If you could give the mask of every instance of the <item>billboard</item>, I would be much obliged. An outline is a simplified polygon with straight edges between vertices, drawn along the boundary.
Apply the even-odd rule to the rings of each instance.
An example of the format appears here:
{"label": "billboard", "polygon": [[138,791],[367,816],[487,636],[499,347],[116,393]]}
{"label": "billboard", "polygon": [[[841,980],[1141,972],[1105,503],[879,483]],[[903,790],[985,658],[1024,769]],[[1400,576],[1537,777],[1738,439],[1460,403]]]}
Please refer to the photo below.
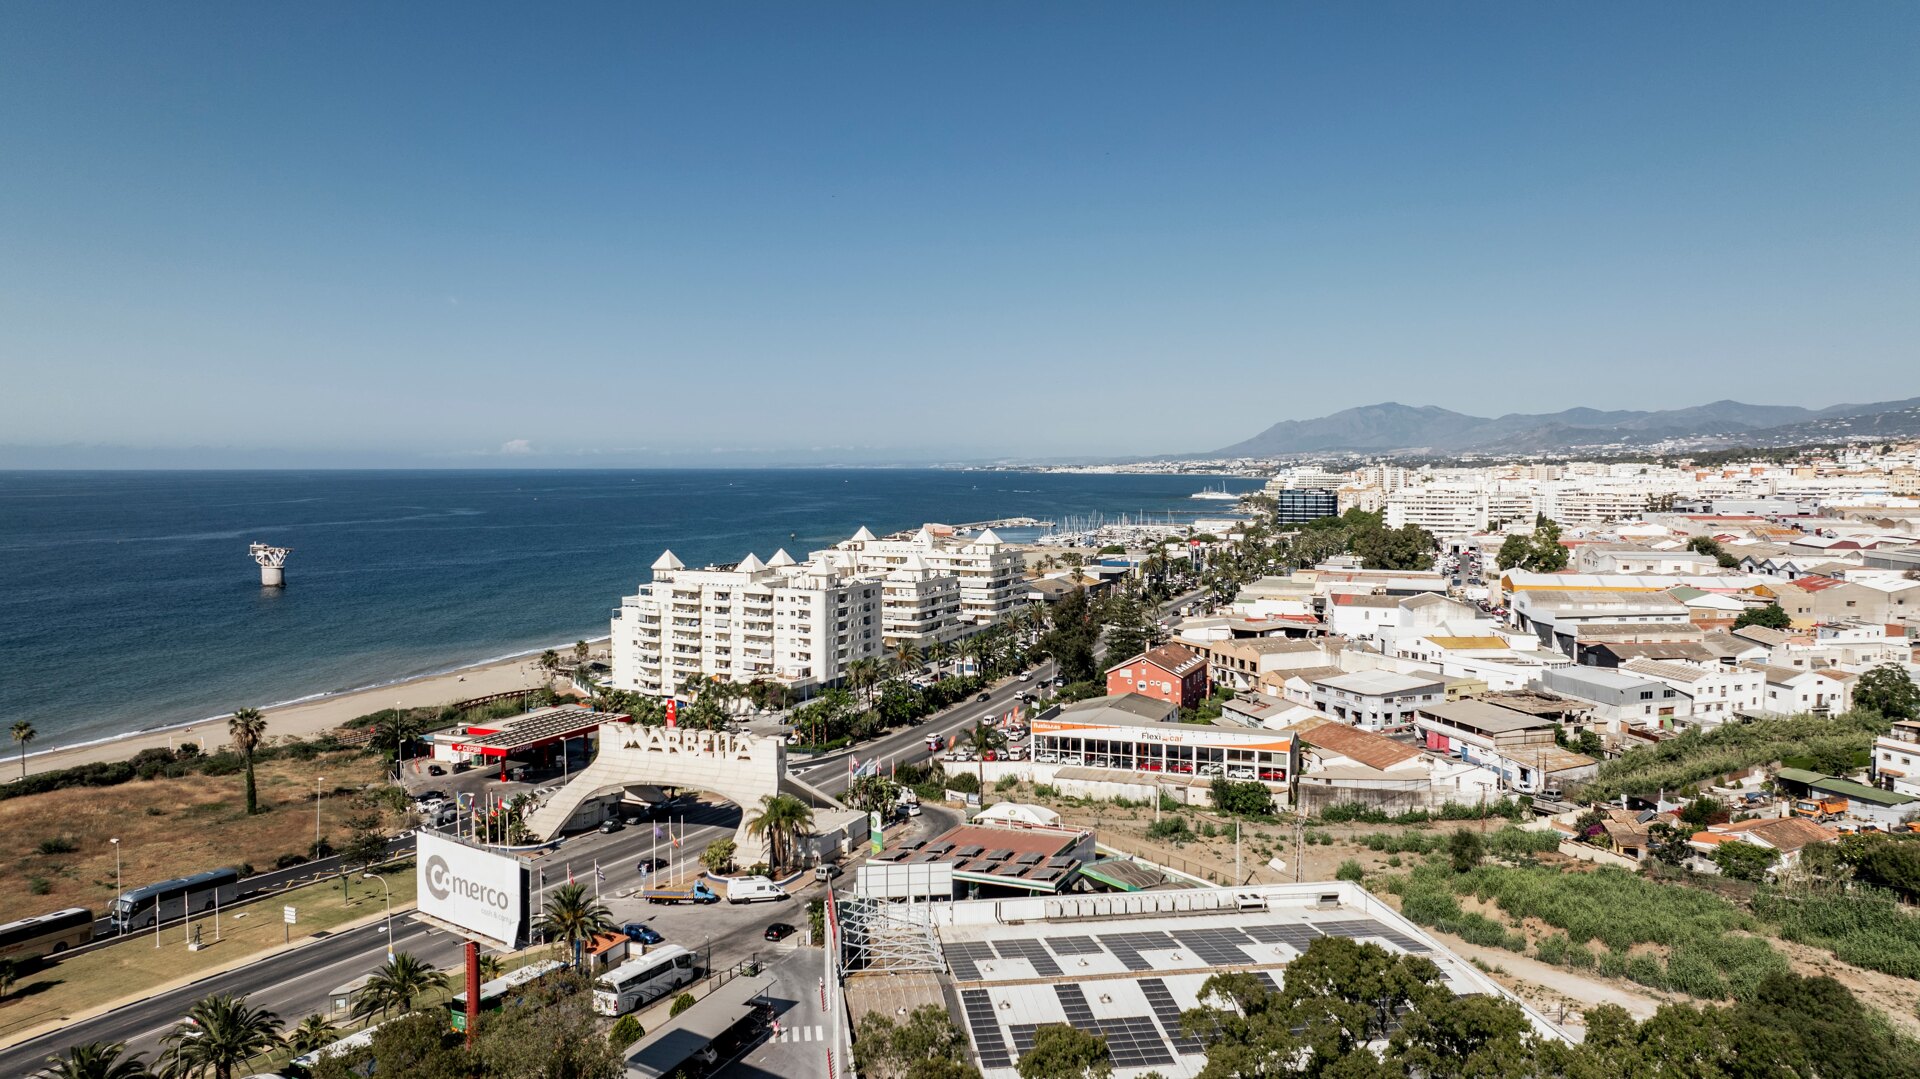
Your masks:
{"label": "billboard", "polygon": [[442,834],[424,831],[416,832],[417,907],[421,913],[506,947],[518,947],[528,939],[529,872],[518,858],[477,848]]}
{"label": "billboard", "polygon": [[898,863],[870,862],[857,868],[854,894],[889,899],[952,899],[954,865],[949,862],[921,863]]}

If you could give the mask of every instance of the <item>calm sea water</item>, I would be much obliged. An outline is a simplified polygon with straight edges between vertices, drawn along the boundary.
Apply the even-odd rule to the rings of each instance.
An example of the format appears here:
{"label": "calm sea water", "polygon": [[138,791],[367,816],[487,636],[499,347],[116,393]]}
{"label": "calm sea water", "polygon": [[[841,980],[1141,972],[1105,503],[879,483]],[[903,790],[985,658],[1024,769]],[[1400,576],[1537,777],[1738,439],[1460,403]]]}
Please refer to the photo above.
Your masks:
{"label": "calm sea water", "polygon": [[[800,559],[866,525],[879,535],[927,522],[1128,513],[1221,516],[1232,504],[1191,500],[1204,483],[1197,477],[958,472],[923,470],[748,471],[254,472],[0,472],[0,728],[25,718],[38,728],[37,750],[205,718],[232,709],[369,686],[608,632],[609,611],[645,579],[660,550],[670,548],[690,566],[785,548]],[[255,540],[293,548],[285,589],[261,589],[246,547]],[[1252,481],[1227,481],[1233,491],[1251,490]]]}

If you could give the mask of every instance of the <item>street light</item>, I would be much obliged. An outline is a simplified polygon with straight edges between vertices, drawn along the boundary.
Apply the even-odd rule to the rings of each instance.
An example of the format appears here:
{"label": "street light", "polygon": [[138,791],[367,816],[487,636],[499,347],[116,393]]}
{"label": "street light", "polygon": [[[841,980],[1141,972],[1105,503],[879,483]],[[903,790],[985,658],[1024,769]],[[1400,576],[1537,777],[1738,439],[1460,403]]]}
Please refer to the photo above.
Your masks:
{"label": "street light", "polygon": [[362,879],[374,879],[382,883],[385,894],[386,911],[385,918],[385,927],[388,961],[391,965],[394,960],[394,955],[391,924],[391,893],[390,886],[383,876],[370,872],[362,872]]}
{"label": "street light", "polygon": [[116,837],[109,839],[114,848],[116,863],[116,912],[123,896],[120,839]]}
{"label": "street light", "polygon": [[325,781],[325,776],[316,776],[315,819],[315,836],[313,852],[314,859],[318,859],[321,855],[320,847],[321,837],[321,803],[322,791],[321,784]]}

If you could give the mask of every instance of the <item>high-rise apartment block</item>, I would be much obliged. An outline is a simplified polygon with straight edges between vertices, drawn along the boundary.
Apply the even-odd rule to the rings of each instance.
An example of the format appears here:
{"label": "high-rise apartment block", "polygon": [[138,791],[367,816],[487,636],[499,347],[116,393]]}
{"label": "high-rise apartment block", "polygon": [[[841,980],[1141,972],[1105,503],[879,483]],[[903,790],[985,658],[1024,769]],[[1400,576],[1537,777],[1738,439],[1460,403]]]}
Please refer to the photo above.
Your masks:
{"label": "high-rise apartment block", "polygon": [[908,536],[880,539],[864,528],[847,540],[798,562],[782,549],[765,562],[750,554],[738,565],[688,569],[669,551],[652,564],[653,578],[614,610],[611,624],[613,687],[656,696],[672,695],[689,682],[713,678],[742,683],[763,680],[781,683],[803,693],[842,681],[853,661],[879,658],[904,642],[921,649],[961,637],[1010,613],[1024,598],[1018,557],[989,529],[972,538],[936,534],[933,525]]}

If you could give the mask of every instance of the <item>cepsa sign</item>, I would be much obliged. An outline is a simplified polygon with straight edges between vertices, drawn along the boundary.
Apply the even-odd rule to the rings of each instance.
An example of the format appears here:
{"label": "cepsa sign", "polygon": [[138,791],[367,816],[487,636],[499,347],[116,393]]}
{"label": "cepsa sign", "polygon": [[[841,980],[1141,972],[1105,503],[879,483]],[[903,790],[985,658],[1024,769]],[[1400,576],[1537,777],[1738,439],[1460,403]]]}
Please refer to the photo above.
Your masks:
{"label": "cepsa sign", "polygon": [[516,857],[479,849],[438,834],[418,832],[416,866],[417,902],[420,912],[510,948],[519,946],[527,938],[528,870]]}

